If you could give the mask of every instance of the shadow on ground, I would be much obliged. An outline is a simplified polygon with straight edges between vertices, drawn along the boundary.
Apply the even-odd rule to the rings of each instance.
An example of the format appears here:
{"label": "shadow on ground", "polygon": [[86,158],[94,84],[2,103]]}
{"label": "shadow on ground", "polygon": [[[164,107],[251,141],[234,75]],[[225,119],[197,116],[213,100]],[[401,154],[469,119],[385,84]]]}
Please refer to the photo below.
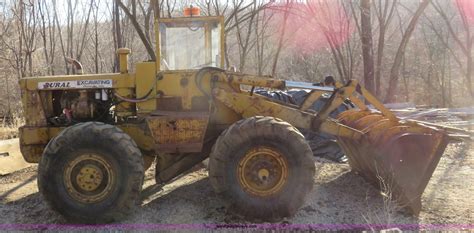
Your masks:
{"label": "shadow on ground", "polygon": [[[375,189],[361,178],[353,173],[347,171],[327,181],[317,181],[313,190],[308,196],[307,202],[294,217],[286,219],[282,223],[317,224],[359,224],[374,223],[378,224],[399,223],[416,223],[416,219],[404,215],[397,212],[388,212],[382,198]],[[167,192],[159,189],[152,190],[148,193],[157,196],[136,210],[131,216],[121,223],[172,223],[176,224],[229,223],[250,223],[244,219],[228,212],[224,201],[214,193],[208,178],[204,176],[189,184],[180,186]],[[18,200],[4,204],[0,209],[0,216],[4,216],[1,223],[67,223],[64,219],[48,207],[39,193],[35,192]],[[3,194],[4,197],[37,177],[33,176]]]}
{"label": "shadow on ground", "polygon": [[[353,224],[358,223],[362,224],[371,223],[379,224],[398,223],[417,223],[416,219],[388,209],[382,197],[372,186],[365,182],[362,178],[351,172],[346,172],[325,183],[316,183],[314,189],[309,195],[307,202],[294,217],[282,221],[286,223],[329,224]],[[153,200],[146,204],[126,222],[143,223],[228,223],[249,223],[242,218],[238,217],[227,211],[225,202],[213,192],[208,178],[203,178],[193,183],[179,187]]]}
{"label": "shadow on ground", "polygon": [[40,194],[36,192],[20,199],[6,204],[0,208],[0,216],[3,216],[0,221],[3,224],[58,224],[67,223],[61,216],[49,208],[44,201]]}

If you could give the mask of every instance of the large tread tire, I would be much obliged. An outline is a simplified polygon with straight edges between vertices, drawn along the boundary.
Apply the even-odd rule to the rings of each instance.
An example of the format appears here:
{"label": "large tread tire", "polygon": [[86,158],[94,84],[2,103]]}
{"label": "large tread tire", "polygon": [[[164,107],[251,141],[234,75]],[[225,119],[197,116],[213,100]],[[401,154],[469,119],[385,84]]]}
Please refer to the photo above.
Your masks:
{"label": "large tread tire", "polygon": [[[144,175],[144,162],[141,153],[133,139],[117,127],[98,122],[88,122],[74,125],[65,129],[56,137],[50,141],[43,153],[38,170],[38,184],[39,190],[48,204],[55,210],[61,214],[69,221],[83,223],[106,223],[120,220],[126,217],[140,201],[140,194],[142,187]],[[91,203],[85,203],[75,200],[68,192],[64,181],[65,177],[64,173],[66,164],[86,152],[98,153],[103,159],[109,163],[115,175],[116,181],[108,195],[102,201]]]}
{"label": "large tread tire", "polygon": [[[304,137],[297,129],[286,122],[272,117],[251,117],[237,122],[224,131],[217,140],[210,155],[209,166],[209,173],[210,181],[215,191],[223,196],[229,204],[231,211],[252,221],[259,220],[273,222],[280,221],[285,217],[293,216],[300,207],[304,204],[305,198],[312,189],[314,181],[315,167],[311,150]],[[262,145],[272,147],[281,151],[288,164],[288,178],[283,187],[277,192],[265,197],[254,195],[244,190],[238,179],[237,169],[241,160],[249,150]]]}

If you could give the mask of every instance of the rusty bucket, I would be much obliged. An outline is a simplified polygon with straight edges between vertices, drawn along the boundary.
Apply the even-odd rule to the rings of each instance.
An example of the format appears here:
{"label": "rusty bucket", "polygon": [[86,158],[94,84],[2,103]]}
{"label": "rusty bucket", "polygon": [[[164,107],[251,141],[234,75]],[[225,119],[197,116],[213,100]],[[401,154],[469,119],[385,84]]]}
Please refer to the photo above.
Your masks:
{"label": "rusty bucket", "polygon": [[447,134],[440,130],[426,126],[421,124],[390,119],[378,113],[369,111],[351,110],[342,113],[338,116],[338,120],[345,125],[363,132],[365,136],[356,141],[348,138],[338,138],[338,142],[345,152],[354,171],[376,186],[384,193],[391,196],[402,207],[407,207],[412,213],[417,215],[421,209],[421,197],[449,141]]}

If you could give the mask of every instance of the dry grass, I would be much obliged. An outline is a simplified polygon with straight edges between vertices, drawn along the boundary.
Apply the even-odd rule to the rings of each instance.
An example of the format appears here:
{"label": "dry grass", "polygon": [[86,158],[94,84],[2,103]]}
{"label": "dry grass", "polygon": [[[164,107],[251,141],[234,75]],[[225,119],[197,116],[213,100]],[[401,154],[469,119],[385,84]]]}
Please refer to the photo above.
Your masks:
{"label": "dry grass", "polygon": [[10,119],[12,120],[2,119],[0,121],[0,140],[2,140],[14,138],[18,137],[18,128],[24,124],[24,121],[23,116],[22,118],[20,114],[14,114],[14,116]]}
{"label": "dry grass", "polygon": [[[381,226],[386,225],[388,230],[389,226],[395,222],[396,222],[395,217],[396,213],[403,208],[394,200],[393,193],[393,180],[389,179],[387,180],[382,177],[379,173],[377,167],[376,168],[377,174],[377,178],[379,182],[380,191],[382,196],[383,205],[380,207],[375,207],[369,208],[368,212],[362,214],[363,217],[368,224],[375,224]],[[367,203],[369,206],[369,198],[367,195]],[[372,231],[377,231],[377,229],[372,229]]]}

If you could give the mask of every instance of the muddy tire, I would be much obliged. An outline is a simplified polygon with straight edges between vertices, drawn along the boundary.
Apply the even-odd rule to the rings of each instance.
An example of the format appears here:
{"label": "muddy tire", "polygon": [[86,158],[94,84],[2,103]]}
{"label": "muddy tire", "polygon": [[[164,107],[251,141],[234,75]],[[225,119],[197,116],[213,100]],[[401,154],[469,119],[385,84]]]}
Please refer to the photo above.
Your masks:
{"label": "muddy tire", "polygon": [[259,220],[274,222],[293,215],[304,203],[305,198],[312,188],[315,169],[311,149],[300,132],[288,123],[271,117],[252,117],[240,121],[234,124],[221,134],[214,146],[210,155],[209,166],[210,182],[217,193],[221,194],[230,205],[230,210],[252,221]]}
{"label": "muddy tire", "polygon": [[142,186],[144,174],[144,167],[142,155],[135,142],[126,133],[114,126],[96,122],[89,122],[74,125],[62,131],[58,136],[51,140],[44,151],[39,165],[38,176],[38,185],[41,193],[48,204],[55,210],[64,216],[69,221],[84,223],[105,223],[120,220],[129,214],[139,201],[139,197]]}

